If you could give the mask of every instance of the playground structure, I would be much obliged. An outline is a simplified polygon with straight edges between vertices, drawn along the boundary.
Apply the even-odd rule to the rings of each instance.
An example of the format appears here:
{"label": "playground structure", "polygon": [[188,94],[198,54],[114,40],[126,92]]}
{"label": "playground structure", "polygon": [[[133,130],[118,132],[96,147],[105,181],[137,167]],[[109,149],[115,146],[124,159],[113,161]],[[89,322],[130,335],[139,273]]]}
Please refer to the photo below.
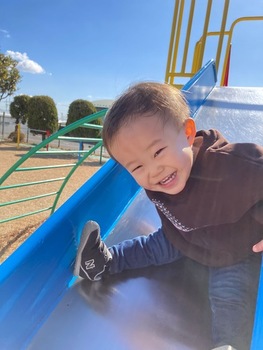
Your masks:
{"label": "playground structure", "polygon": [[[0,193],[6,193],[11,190],[17,190],[19,193],[19,188],[26,186],[38,190],[37,186],[42,188],[45,183],[58,183],[56,191],[50,192],[42,192],[29,197],[21,198],[1,203],[0,207],[5,207],[31,201],[37,202],[37,210],[31,211],[24,210],[18,215],[10,217],[1,217],[0,224],[19,219],[26,216],[35,215],[49,210],[50,216],[55,210],[60,196],[69,179],[78,167],[92,154],[99,149],[99,161],[102,162],[102,138],[86,138],[67,136],[71,131],[79,128],[102,129],[102,125],[97,125],[90,123],[94,120],[104,117],[106,110],[102,111],[82,119],[60,130],[33,148],[11,167],[0,179]],[[41,170],[53,170],[44,180],[35,181],[31,181],[24,183],[14,183],[13,178],[17,173],[30,172],[37,172],[41,174]],[[39,156],[44,160],[51,156],[58,156],[58,163],[55,165],[46,165],[35,167],[26,163],[34,156]],[[47,146],[55,140],[62,140],[70,142],[74,142],[80,146],[75,150],[64,150],[57,148],[47,150]],[[54,177],[54,170],[64,168],[69,170],[63,177]],[[50,201],[50,206],[44,208],[40,199],[48,197],[55,198]],[[74,156],[70,158],[71,163],[59,163],[59,156],[70,156]],[[90,148],[83,149],[84,142],[90,145]],[[7,179],[9,181],[7,185],[3,184]]]}
{"label": "playground structure", "polygon": [[[185,265],[151,269],[144,269],[114,277],[111,282],[107,282],[103,285],[91,285],[83,281],[76,281],[72,274],[77,245],[82,228],[86,221],[91,219],[100,223],[102,236],[109,245],[137,234],[147,234],[159,226],[159,220],[154,208],[148,201],[143,192],[124,169],[110,159],[106,164],[63,205],[55,212],[55,204],[51,209],[52,215],[31,237],[0,266],[0,296],[4,302],[0,312],[0,348],[7,349],[85,349],[98,349],[107,348],[109,344],[114,344],[114,349],[168,349],[181,348],[202,350],[209,347],[209,324],[208,307],[202,295],[202,286],[205,281],[205,272],[193,266]],[[195,65],[189,81],[183,87],[198,128],[218,128],[231,141],[263,143],[262,88],[249,88],[217,87],[216,61],[211,61],[204,65],[199,57],[202,69]],[[263,281],[260,281],[259,294],[255,318],[251,349],[257,350],[263,347],[262,303]],[[63,135],[61,131],[31,150],[26,157],[30,157],[50,142]],[[73,129],[104,115],[105,111],[88,117],[69,126]],[[91,149],[70,168],[68,176],[95,150]],[[14,171],[20,168],[25,159],[22,158],[5,176],[6,181]],[[242,125],[238,132],[230,127],[234,121]],[[199,282],[196,291],[191,293],[192,282]],[[102,140],[96,140],[95,148],[102,147]],[[56,197],[66,184],[67,177],[59,190]],[[177,1],[175,8],[179,8],[183,1]],[[171,49],[169,51],[173,57],[177,56]],[[174,280],[181,282],[175,286]],[[191,320],[186,318],[191,313]],[[226,20],[224,11],[223,22]]]}
{"label": "playground structure", "polygon": [[[228,30],[226,26],[230,0],[225,0],[220,3],[223,4],[220,29],[216,31],[209,31],[209,24],[213,7],[215,7],[212,0],[207,0],[203,12],[202,18],[198,17],[198,28],[203,22],[203,31],[198,39],[195,38],[195,32],[201,33],[195,29],[194,22],[197,4],[200,6],[201,4],[195,1],[176,0],[174,10],[169,49],[165,77],[166,82],[181,89],[185,83],[183,85],[180,81],[192,78],[203,66],[207,62],[204,62],[204,55],[208,38],[213,37],[216,41],[216,52],[214,57],[217,73],[221,71],[220,86],[228,86],[228,81],[231,57],[231,51],[233,34],[236,26],[242,22],[250,23],[254,21],[263,21],[263,16],[249,16],[235,19]],[[228,40],[225,42],[225,37]],[[220,12],[218,16],[220,19]],[[188,64],[190,60],[190,65]],[[205,4],[204,0],[203,5]]]}

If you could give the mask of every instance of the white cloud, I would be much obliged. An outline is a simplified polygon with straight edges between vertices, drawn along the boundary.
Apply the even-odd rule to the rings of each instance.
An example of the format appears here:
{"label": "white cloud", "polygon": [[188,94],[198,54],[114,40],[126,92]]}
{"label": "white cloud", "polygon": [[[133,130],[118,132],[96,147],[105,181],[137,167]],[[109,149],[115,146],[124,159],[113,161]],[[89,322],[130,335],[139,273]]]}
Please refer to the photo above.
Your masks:
{"label": "white cloud", "polygon": [[26,72],[34,74],[41,74],[45,73],[45,70],[36,62],[30,59],[26,53],[15,52],[13,51],[7,50],[5,54],[10,56],[14,59],[18,61],[18,63],[17,68],[24,72]]}
{"label": "white cloud", "polygon": [[9,38],[10,38],[10,35],[8,31],[4,29],[0,29],[0,33],[3,33],[4,35],[4,37]]}

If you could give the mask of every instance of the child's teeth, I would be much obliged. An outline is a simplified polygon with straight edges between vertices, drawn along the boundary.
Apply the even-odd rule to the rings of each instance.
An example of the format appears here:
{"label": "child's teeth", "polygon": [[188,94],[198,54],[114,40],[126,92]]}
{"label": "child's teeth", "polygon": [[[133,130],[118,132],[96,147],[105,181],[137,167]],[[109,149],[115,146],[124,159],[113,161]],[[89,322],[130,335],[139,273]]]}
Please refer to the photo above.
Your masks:
{"label": "child's teeth", "polygon": [[167,183],[175,177],[175,176],[174,172],[173,174],[168,176],[160,182],[162,183],[160,184],[166,184]]}

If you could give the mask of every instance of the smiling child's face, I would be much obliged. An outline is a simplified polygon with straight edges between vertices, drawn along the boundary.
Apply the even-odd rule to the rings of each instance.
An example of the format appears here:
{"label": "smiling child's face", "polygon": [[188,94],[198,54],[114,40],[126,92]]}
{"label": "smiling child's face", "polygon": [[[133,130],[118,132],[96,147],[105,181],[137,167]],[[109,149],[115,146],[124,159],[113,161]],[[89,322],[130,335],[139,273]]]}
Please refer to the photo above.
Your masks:
{"label": "smiling child's face", "polygon": [[192,119],[187,119],[184,126],[179,131],[173,122],[169,121],[163,124],[161,117],[156,114],[153,116],[146,116],[138,117],[130,123],[121,127],[110,146],[110,151],[114,158],[129,171],[139,185],[148,190],[162,192],[169,194],[177,194],[183,190],[189,177],[193,163],[193,155],[192,146],[195,135],[195,125]]}

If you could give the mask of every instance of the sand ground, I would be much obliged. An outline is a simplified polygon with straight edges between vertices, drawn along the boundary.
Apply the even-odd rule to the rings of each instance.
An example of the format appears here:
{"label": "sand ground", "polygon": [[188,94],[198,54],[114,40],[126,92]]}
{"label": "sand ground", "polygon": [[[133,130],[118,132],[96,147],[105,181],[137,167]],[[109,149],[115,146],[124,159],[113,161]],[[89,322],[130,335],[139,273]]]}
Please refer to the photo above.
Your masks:
{"label": "sand ground", "polygon": [[[38,214],[0,224],[0,263],[2,262],[36,230],[49,216],[51,212],[46,212]],[[86,182],[101,166],[98,160],[96,158],[87,160],[77,169],[68,182],[62,193],[58,203],[57,208],[63,204],[68,198]],[[29,145],[24,145],[17,148],[15,143],[7,141],[0,141],[0,177],[2,177],[8,169],[20,159],[23,155],[29,151],[30,147]],[[17,205],[1,206],[1,215],[3,214],[7,217],[11,217],[17,214]],[[5,194],[6,191],[0,191],[0,202],[2,203],[12,200],[12,190]],[[24,175],[18,173],[15,179],[19,183],[27,181],[27,178],[22,179],[23,176],[29,176],[28,174]],[[54,165],[58,163],[58,159],[54,157],[50,157],[47,161],[49,165]],[[41,158],[33,158],[32,161],[34,166],[40,165]],[[56,176],[63,176],[64,169],[56,169]],[[25,191],[26,196],[28,196],[28,187],[22,187],[20,191]],[[60,159],[60,162],[68,163],[70,160],[66,159]],[[53,184],[49,184],[44,186],[50,186],[50,191],[53,191]],[[34,206],[34,204],[29,201],[25,205],[30,207],[30,205]],[[30,179],[32,182],[32,176],[30,173]],[[24,193],[20,193],[22,199]],[[46,170],[44,171],[48,172],[51,170]]]}

